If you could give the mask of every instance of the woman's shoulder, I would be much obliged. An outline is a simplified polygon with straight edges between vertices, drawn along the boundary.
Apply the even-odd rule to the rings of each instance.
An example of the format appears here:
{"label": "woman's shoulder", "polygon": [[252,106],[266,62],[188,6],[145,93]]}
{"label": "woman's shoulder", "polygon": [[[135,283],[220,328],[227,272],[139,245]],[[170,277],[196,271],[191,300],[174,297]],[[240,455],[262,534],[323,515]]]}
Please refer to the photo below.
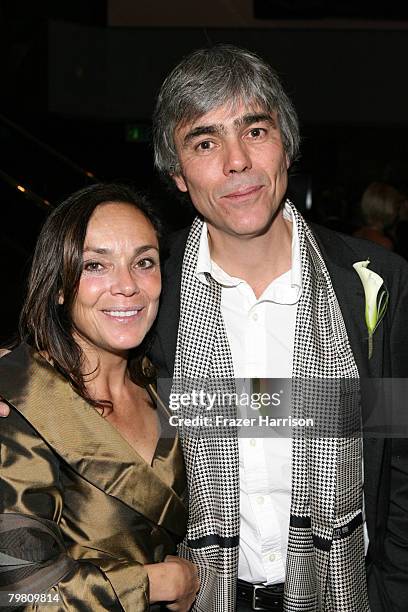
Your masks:
{"label": "woman's shoulder", "polygon": [[52,380],[55,377],[60,378],[59,374],[53,367],[46,355],[39,353],[32,347],[24,342],[22,342],[11,351],[3,351],[4,353],[0,360],[0,396],[8,401],[12,399],[21,397],[27,394],[33,380],[45,377]]}
{"label": "woman's shoulder", "polygon": [[32,492],[39,488],[58,487],[61,463],[59,458],[33,425],[24,415],[11,404],[9,416],[1,420],[0,437],[0,469],[5,479],[2,486],[2,500],[7,508],[12,504],[12,500],[22,495],[27,488]]}

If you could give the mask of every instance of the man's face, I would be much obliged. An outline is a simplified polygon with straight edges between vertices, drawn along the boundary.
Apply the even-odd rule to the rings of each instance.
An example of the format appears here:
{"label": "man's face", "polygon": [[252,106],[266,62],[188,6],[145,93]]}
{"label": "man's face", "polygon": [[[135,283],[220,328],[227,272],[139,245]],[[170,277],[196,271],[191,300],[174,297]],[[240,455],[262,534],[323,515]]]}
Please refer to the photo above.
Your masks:
{"label": "man's face", "polygon": [[173,179],[180,190],[189,194],[195,207],[208,223],[210,232],[218,232],[238,237],[263,235],[269,229],[286,192],[288,160],[283,148],[280,130],[275,117],[260,110],[239,105],[234,111],[227,105],[211,111],[193,122],[176,128],[175,139],[181,170]]}

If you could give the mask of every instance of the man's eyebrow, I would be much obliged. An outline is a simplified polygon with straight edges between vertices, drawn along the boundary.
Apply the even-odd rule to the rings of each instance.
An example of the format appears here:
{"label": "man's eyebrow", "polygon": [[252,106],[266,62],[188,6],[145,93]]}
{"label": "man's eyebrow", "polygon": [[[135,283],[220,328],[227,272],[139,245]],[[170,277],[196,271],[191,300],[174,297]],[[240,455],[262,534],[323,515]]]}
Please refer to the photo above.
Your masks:
{"label": "man's eyebrow", "polygon": [[205,135],[217,135],[222,134],[225,130],[224,126],[220,124],[214,124],[210,125],[206,125],[198,126],[189,131],[184,137],[183,142],[183,146],[187,146],[191,141],[200,136]]}
{"label": "man's eyebrow", "polygon": [[[198,126],[189,131],[184,137],[183,142],[183,146],[186,147],[191,141],[200,136],[205,135],[220,135],[226,132],[225,126],[221,124],[212,124],[210,125],[204,125]],[[277,128],[277,123],[273,116],[267,113],[248,113],[234,120],[234,127],[237,128],[244,127],[255,123],[268,122],[272,127]]]}
{"label": "man's eyebrow", "polygon": [[[89,245],[85,245],[83,253],[94,253],[104,255],[108,255],[113,253],[112,249],[101,247],[96,247]],[[143,245],[139,247],[134,250],[134,255],[136,256],[142,253],[151,249],[158,251],[158,247],[155,245],[146,244],[148,245]]]}
{"label": "man's eyebrow", "polygon": [[267,113],[248,113],[239,118],[234,121],[234,126],[239,128],[240,127],[244,127],[256,123],[267,122],[275,128],[277,127],[277,123],[273,116]]}

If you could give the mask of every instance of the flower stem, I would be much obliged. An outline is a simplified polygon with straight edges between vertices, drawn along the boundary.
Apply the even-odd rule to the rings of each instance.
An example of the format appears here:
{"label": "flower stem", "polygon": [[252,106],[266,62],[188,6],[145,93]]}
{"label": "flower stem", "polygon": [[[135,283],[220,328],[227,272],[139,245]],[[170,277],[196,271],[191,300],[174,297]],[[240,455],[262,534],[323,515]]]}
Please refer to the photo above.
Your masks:
{"label": "flower stem", "polygon": [[373,351],[373,334],[371,333],[369,333],[368,340],[368,359],[371,359]]}

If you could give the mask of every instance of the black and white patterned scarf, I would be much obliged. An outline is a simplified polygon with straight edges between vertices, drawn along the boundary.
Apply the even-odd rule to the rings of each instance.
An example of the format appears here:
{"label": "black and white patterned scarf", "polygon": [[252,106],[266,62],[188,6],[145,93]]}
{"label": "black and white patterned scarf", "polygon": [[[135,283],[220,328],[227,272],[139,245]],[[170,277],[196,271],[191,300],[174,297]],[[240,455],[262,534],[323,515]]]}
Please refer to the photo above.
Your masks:
{"label": "black and white patterned scarf", "polygon": [[[302,292],[297,311],[294,351],[292,397],[292,416],[314,417],[315,427],[309,434],[303,429],[294,429],[292,494],[284,604],[285,612],[301,612],[369,611],[365,572],[362,509],[362,456],[358,394],[358,373],[337,299],[326,267],[312,232],[296,209],[289,203],[298,229],[302,274]],[[189,495],[189,523],[186,537],[180,548],[180,553],[200,566],[201,589],[194,609],[204,612],[234,611],[239,547],[239,461],[237,435],[234,431],[201,430],[195,427],[194,434],[181,431],[188,477]],[[197,259],[203,222],[197,218],[192,225],[184,254],[181,289],[181,306],[174,374],[173,393],[190,392],[194,389],[219,390],[221,381],[225,392],[235,391],[233,364],[221,311],[221,286],[207,274],[207,285],[196,277]]]}

